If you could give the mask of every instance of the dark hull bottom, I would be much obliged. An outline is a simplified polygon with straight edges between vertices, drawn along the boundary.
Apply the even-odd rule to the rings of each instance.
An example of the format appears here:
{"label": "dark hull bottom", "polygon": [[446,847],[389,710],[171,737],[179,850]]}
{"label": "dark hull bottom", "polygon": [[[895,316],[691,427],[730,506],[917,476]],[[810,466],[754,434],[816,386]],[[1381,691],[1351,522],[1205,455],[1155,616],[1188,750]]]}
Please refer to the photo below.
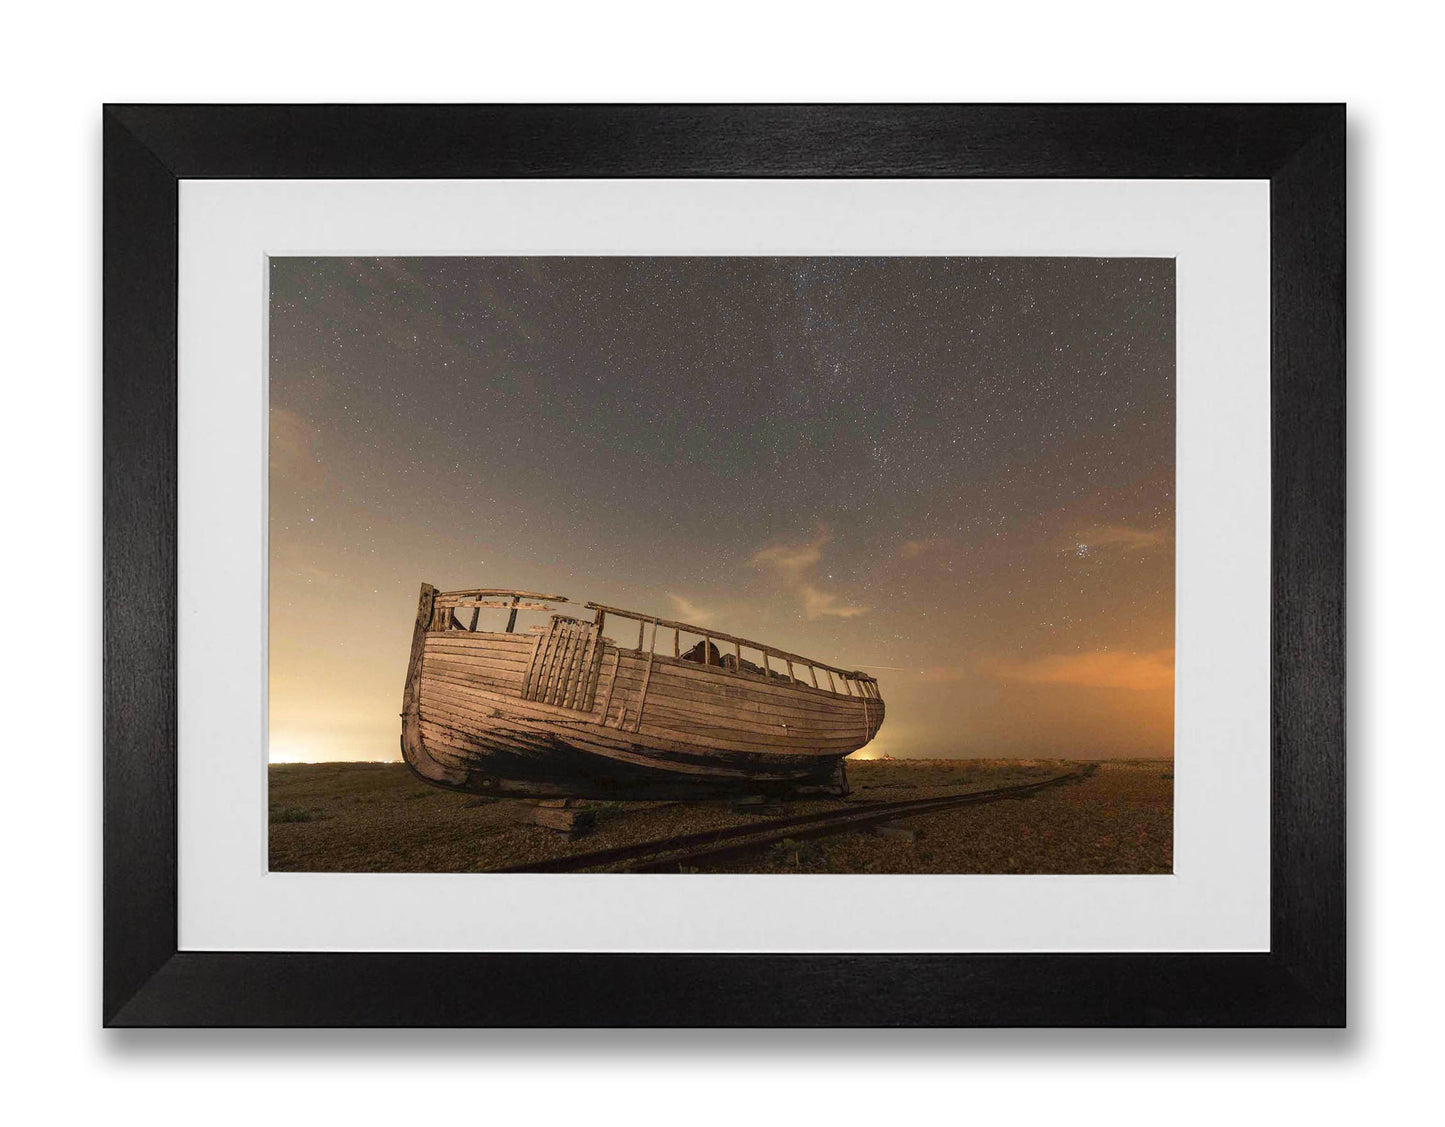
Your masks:
{"label": "dark hull bottom", "polygon": [[411,748],[404,734],[402,741],[403,759],[422,781],[450,790],[507,797],[545,798],[570,797],[612,800],[695,800],[761,795],[781,797],[808,796],[847,796],[848,789],[843,758],[798,763],[798,757],[753,756],[755,772],[710,774],[680,771],[661,760],[654,766],[622,761],[583,751],[556,740],[546,755],[527,755],[496,751],[463,759],[450,756],[433,759],[419,741]]}

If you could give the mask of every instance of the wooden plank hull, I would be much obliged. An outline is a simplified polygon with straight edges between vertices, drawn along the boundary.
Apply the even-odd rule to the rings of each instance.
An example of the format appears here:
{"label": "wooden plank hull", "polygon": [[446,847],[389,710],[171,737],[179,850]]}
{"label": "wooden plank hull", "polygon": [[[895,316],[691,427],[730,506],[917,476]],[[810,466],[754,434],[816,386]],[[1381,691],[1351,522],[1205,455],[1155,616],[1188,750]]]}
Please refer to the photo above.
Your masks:
{"label": "wooden plank hull", "polygon": [[601,636],[601,625],[556,616],[546,634],[492,633],[455,629],[451,613],[432,615],[433,588],[423,586],[403,708],[402,751],[407,763],[428,782],[452,788],[499,795],[613,798],[687,798],[749,793],[847,793],[842,759],[873,739],[886,712],[881,697],[834,691],[777,674],[771,677],[639,650],[621,649]]}

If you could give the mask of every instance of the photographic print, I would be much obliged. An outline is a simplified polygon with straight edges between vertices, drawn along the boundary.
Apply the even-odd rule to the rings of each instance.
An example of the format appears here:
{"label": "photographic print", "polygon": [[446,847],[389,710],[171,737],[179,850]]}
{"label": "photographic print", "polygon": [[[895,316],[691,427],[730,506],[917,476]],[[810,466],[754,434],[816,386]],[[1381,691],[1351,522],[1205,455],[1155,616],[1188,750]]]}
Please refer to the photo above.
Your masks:
{"label": "photographic print", "polygon": [[269,864],[272,871],[897,874],[1172,872],[1175,584],[1175,266],[1167,257],[584,257],[275,257],[269,263]]}

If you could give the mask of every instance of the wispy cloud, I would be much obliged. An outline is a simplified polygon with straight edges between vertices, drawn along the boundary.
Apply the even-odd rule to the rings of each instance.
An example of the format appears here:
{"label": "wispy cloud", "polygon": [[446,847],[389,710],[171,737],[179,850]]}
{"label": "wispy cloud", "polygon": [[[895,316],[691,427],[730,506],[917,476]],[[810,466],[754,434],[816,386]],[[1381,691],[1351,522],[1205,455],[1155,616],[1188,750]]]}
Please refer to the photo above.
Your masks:
{"label": "wispy cloud", "polygon": [[822,548],[831,540],[827,528],[820,528],[817,537],[811,542],[804,544],[780,544],[760,550],[752,556],[753,565],[770,567],[788,575],[800,575],[818,563],[821,558]]}
{"label": "wispy cloud", "polygon": [[812,574],[822,557],[824,547],[831,541],[831,535],[827,527],[820,524],[816,537],[805,543],[784,543],[771,545],[754,553],[752,563],[773,573],[785,588],[792,590],[800,598],[804,615],[808,619],[836,618],[851,619],[867,613],[868,607],[843,603],[839,595],[821,590],[811,581]]}
{"label": "wispy cloud", "polygon": [[705,624],[715,617],[716,612],[697,606],[683,596],[668,592],[668,597],[680,619],[699,625]]}
{"label": "wispy cloud", "polygon": [[988,671],[998,680],[1037,684],[1048,684],[1144,691],[1166,689],[1174,684],[1174,649],[1143,653],[1105,650],[1071,654],[1054,654],[1027,661],[995,664]]}
{"label": "wispy cloud", "polygon": [[1065,538],[1061,545],[1061,550],[1086,553],[1093,550],[1114,547],[1138,550],[1145,550],[1163,546],[1169,541],[1165,531],[1154,529],[1145,529],[1124,525],[1101,525],[1079,530]]}
{"label": "wispy cloud", "polygon": [[899,547],[899,556],[906,560],[915,559],[940,546],[944,542],[936,538],[907,540]]}
{"label": "wispy cloud", "polygon": [[327,476],[326,469],[319,451],[320,431],[295,412],[284,408],[272,407],[269,418],[270,440],[270,466],[273,480],[280,480],[293,487],[316,487],[325,483]]}
{"label": "wispy cloud", "polygon": [[817,619],[827,617],[834,617],[847,619],[858,617],[868,612],[868,607],[845,605],[839,605],[839,596],[823,592],[808,584],[803,584],[800,589],[804,607],[805,616],[809,619]]}

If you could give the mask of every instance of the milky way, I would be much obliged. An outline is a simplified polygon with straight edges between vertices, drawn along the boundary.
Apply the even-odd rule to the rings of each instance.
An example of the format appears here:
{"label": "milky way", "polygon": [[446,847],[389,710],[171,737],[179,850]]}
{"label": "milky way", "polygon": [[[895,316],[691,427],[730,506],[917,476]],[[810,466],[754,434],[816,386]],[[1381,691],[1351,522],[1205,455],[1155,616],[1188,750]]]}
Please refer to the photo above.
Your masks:
{"label": "milky way", "polygon": [[1168,754],[1172,747],[1174,500],[1174,265],[1167,259],[764,258],[284,258],[271,265],[271,729],[273,758],[397,758],[398,709],[419,583],[540,589],[685,619],[877,674],[890,708],[883,732],[864,753],[902,756]]}

